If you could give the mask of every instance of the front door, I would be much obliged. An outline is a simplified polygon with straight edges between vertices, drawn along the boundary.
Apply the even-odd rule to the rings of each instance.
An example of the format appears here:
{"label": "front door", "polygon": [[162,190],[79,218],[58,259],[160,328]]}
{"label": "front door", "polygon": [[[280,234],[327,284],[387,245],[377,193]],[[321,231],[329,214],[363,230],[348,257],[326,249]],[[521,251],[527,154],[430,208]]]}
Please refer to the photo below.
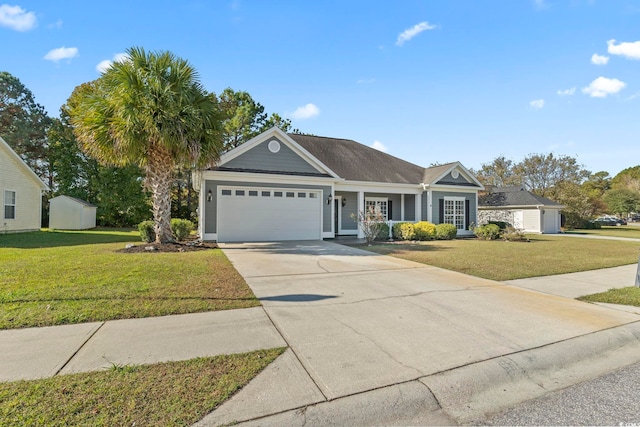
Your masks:
{"label": "front door", "polygon": [[341,225],[341,221],[342,213],[341,215],[342,205],[342,196],[336,196],[334,200],[334,227],[335,235],[338,236],[342,227]]}

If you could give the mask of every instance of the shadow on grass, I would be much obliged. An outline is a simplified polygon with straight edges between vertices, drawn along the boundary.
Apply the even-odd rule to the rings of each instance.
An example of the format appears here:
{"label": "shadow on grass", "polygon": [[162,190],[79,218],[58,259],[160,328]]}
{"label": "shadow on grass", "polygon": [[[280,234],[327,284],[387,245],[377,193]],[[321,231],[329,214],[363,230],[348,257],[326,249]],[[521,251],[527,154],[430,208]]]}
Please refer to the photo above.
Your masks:
{"label": "shadow on grass", "polygon": [[55,231],[49,230],[21,233],[0,234],[0,248],[34,249],[39,248],[46,248],[110,243],[141,242],[140,237],[134,233],[132,229],[94,229],[83,231]]}

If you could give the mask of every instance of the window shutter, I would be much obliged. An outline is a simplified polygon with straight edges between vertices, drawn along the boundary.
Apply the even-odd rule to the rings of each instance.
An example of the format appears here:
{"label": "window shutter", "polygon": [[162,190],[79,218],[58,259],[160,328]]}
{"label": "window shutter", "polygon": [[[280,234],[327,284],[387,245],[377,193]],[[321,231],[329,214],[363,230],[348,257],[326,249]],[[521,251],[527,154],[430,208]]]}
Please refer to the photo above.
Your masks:
{"label": "window shutter", "polygon": [[439,199],[439,223],[443,223],[444,221],[444,199]]}
{"label": "window shutter", "polygon": [[467,199],[465,201],[465,228],[467,228],[468,229],[470,225],[470,201],[471,200]]}
{"label": "window shutter", "polygon": [[392,210],[393,212],[392,205],[392,201],[390,200],[388,200],[387,205],[387,220],[392,220]]}

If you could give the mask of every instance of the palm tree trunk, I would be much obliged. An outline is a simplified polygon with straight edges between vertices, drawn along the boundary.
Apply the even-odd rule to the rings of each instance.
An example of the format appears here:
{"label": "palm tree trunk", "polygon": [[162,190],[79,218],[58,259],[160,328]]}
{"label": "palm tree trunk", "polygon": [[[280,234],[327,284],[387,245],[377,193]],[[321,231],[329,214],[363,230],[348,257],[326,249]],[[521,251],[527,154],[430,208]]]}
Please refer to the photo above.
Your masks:
{"label": "palm tree trunk", "polygon": [[146,175],[152,196],[153,214],[155,225],[156,243],[165,243],[173,241],[173,237],[170,225],[171,221],[171,199],[172,167],[173,163],[170,154],[163,149],[158,147],[157,149],[149,150],[149,155],[148,162],[146,166]]}

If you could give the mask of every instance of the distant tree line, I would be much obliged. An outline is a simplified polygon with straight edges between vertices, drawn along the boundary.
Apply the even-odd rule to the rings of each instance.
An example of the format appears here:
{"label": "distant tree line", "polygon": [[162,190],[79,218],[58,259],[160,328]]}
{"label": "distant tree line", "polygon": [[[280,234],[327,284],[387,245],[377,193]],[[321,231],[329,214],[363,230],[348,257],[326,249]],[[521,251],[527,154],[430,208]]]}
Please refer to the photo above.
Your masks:
{"label": "distant tree line", "polygon": [[606,170],[593,173],[587,170],[573,157],[565,155],[557,156],[552,153],[546,154],[530,154],[518,163],[499,155],[490,163],[483,164],[480,170],[474,171],[480,182],[487,186],[520,186],[536,194],[564,205],[565,226],[579,228],[595,216],[603,214],[615,214],[624,217],[632,213],[640,212],[640,165],[625,169],[612,178]]}

